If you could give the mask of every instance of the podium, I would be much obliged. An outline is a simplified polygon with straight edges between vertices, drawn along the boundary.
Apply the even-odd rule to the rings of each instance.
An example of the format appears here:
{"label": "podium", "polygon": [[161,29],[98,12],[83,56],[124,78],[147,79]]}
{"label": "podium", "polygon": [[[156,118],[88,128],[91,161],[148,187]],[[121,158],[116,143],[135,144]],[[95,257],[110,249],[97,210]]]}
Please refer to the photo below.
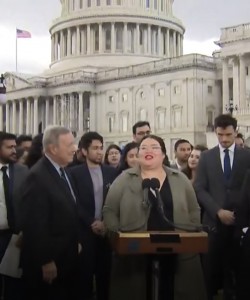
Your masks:
{"label": "podium", "polygon": [[115,232],[111,233],[111,243],[114,251],[119,255],[130,255],[161,254],[170,254],[177,253],[181,254],[196,253],[203,253],[207,252],[208,244],[207,233],[203,232],[196,232],[170,231],[162,231],[158,232],[154,231],[148,232],[137,232],[129,233]]}

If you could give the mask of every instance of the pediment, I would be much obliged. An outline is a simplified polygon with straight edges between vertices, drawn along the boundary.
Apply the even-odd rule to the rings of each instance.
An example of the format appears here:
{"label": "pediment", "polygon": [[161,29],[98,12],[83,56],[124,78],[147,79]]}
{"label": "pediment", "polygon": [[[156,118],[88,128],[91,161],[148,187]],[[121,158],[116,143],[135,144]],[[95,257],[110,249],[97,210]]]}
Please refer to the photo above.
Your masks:
{"label": "pediment", "polygon": [[21,75],[19,75],[12,73],[7,73],[3,76],[5,76],[5,84],[7,89],[7,93],[9,91],[13,91],[26,88],[29,88],[33,86],[32,82],[28,80],[28,79]]}

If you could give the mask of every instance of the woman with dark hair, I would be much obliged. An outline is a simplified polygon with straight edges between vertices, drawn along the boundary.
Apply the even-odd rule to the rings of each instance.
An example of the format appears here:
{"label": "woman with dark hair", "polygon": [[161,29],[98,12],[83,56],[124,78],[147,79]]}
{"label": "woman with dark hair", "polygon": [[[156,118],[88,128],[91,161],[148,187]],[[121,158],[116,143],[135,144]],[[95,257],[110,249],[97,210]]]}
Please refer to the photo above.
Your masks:
{"label": "woman with dark hair", "polygon": [[121,156],[122,151],[121,151],[120,147],[115,144],[110,144],[105,153],[104,159],[104,163],[105,165],[109,165],[115,168],[119,167]]}
{"label": "woman with dark hair", "polygon": [[[191,183],[186,176],[177,170],[171,169],[164,165],[164,160],[166,156],[166,150],[164,142],[160,137],[153,135],[148,135],[143,138],[139,144],[138,157],[138,164],[135,168],[127,169],[118,176],[111,186],[107,195],[103,210],[104,222],[108,231],[113,232],[121,231],[125,233],[136,232],[174,230],[173,223],[191,224],[197,224],[200,220],[200,210],[193,187]],[[200,261],[199,254],[187,254],[173,255],[169,254],[156,257],[159,263],[159,296],[158,300],[202,300],[206,299],[204,281]],[[128,300],[143,300],[148,299],[152,292],[149,278],[152,273],[152,268],[151,259],[144,256],[132,256],[128,255],[123,257],[114,256],[112,275],[113,280],[111,295],[111,299]],[[158,182],[160,187],[159,192],[161,196],[163,210],[159,212],[157,203],[158,199],[152,189],[148,189],[147,195],[148,201],[144,196],[142,184],[145,179],[149,181],[153,178]],[[166,223],[166,218],[171,221]]]}
{"label": "woman with dark hair", "polygon": [[43,146],[42,142],[43,138],[43,134],[39,134],[35,136],[32,141],[31,147],[26,158],[26,159],[25,163],[29,169],[30,168],[43,156]]}
{"label": "woman with dark hair", "polygon": [[205,146],[201,145],[198,145],[194,147],[188,159],[188,162],[187,167],[182,170],[182,171],[191,181],[193,183],[195,179],[196,173],[197,168],[201,153],[204,151],[205,151],[209,149]]}
{"label": "woman with dark hair", "polygon": [[119,173],[123,173],[121,172],[123,171],[130,168],[136,167],[138,162],[137,156],[138,150],[138,144],[135,142],[131,142],[127,144],[126,144],[123,150],[122,156],[120,162]]}

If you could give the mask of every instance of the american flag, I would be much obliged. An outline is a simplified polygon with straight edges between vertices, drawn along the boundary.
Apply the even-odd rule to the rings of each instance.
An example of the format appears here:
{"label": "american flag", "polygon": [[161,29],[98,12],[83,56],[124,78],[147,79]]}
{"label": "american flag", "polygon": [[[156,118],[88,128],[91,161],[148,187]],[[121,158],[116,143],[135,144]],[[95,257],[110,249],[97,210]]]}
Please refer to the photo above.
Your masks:
{"label": "american flag", "polygon": [[16,29],[16,37],[19,38],[31,38],[31,33],[27,31],[19,29]]}

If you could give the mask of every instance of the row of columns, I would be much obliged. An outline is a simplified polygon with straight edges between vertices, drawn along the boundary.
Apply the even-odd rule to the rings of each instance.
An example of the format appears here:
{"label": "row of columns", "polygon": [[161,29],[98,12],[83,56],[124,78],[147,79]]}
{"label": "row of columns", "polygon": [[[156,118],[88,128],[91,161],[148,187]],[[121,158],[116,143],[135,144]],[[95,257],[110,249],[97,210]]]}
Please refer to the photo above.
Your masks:
{"label": "row of columns", "polygon": [[131,6],[135,7],[136,8],[141,8],[147,11],[149,9],[152,11],[157,10],[157,11],[167,15],[168,14],[172,14],[172,0],[159,0],[157,1],[157,5],[155,5],[155,1],[151,0],[109,0],[109,2],[106,0],[89,0],[91,1],[85,0],[64,0],[63,9],[63,11],[67,12],[84,9],[99,7],[115,6],[119,5],[121,7],[127,7],[131,8]]}
{"label": "row of columns", "polygon": [[[101,54],[106,52],[111,53],[131,53],[154,55],[169,57],[181,56],[183,53],[183,37],[182,33],[176,31],[168,28],[148,24],[116,23],[110,23],[88,24],[87,25],[74,27],[62,30],[55,33],[51,36],[51,58],[52,62],[59,60],[64,57],[95,54],[97,53]],[[111,46],[107,50],[107,31],[110,30],[110,42]],[[122,49],[116,49],[119,44],[118,39],[122,39]],[[142,40],[142,45],[140,44],[140,40]],[[96,49],[96,44],[98,45],[98,49]],[[98,37],[98,41],[94,40]],[[131,45],[131,49],[129,49],[129,45]]]}
{"label": "row of columns", "polygon": [[223,59],[223,67],[222,71],[223,83],[222,87],[223,91],[223,111],[226,112],[226,106],[230,105],[229,104],[229,101],[231,97],[230,93],[229,80],[229,62],[232,62],[233,68],[233,76],[232,74],[233,80],[233,98],[232,96],[234,106],[238,105],[238,108],[242,108],[242,109],[246,107],[246,67],[244,55],[239,55],[241,56],[236,56],[228,58],[228,57]]}
{"label": "row of columns", "polygon": [[[1,105],[0,108],[0,131],[4,130],[4,112],[5,114],[5,131],[17,134],[30,134],[34,135],[38,134],[40,121],[42,124],[42,130],[44,130],[46,126],[53,124],[63,125],[68,127],[77,132],[81,133],[86,129],[84,125],[84,116],[89,115],[89,106],[86,110],[86,105],[84,105],[84,100],[83,93],[75,93],[71,94],[55,95],[51,97],[44,98],[40,97],[34,97],[23,99],[8,101],[5,106]],[[66,108],[66,100],[68,101],[69,107]],[[71,114],[66,118],[67,113]]]}

